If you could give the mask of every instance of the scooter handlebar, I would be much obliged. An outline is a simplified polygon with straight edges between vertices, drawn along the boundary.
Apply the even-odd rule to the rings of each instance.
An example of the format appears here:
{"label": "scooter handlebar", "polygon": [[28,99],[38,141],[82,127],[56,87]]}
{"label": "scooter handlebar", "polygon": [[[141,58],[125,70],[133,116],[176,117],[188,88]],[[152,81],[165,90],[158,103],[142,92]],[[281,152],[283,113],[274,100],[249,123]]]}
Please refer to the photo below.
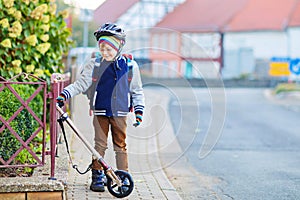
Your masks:
{"label": "scooter handlebar", "polygon": [[58,103],[56,103],[56,107],[57,111],[61,114],[64,114],[64,112],[61,107],[60,107]]}

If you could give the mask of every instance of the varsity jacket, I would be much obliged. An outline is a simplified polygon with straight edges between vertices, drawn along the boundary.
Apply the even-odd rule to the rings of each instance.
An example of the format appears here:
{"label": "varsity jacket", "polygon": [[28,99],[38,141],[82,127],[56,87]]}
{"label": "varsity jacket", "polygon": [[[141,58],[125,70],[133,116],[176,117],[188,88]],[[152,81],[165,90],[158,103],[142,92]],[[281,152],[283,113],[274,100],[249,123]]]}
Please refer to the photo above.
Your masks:
{"label": "varsity jacket", "polygon": [[[135,113],[143,113],[144,107],[145,106],[143,89],[138,64],[134,60],[130,60],[123,56],[119,56],[116,61],[112,62],[102,61],[98,62],[97,58],[91,58],[89,62],[83,68],[78,79],[72,84],[64,88],[62,94],[68,99],[76,95],[87,91],[91,87],[93,82],[96,82],[95,92],[93,93],[94,97],[90,99],[92,107],[94,111],[94,115],[115,116],[126,116],[129,111],[130,103],[131,101]],[[132,80],[128,82],[128,75],[129,67],[132,68]],[[97,73],[96,77],[93,73]]]}

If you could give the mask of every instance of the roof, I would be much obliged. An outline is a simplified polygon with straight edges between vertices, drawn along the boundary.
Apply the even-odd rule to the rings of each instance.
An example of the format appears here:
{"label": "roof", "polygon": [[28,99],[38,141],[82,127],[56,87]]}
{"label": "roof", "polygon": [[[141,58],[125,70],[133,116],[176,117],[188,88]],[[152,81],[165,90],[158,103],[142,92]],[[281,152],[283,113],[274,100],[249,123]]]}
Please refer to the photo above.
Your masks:
{"label": "roof", "polygon": [[224,32],[235,31],[275,30],[283,30],[290,26],[300,26],[300,0],[225,0],[187,0],[176,8],[175,8],[173,12],[169,14],[154,27],[157,28],[165,28],[181,32],[211,32],[220,31]]}
{"label": "roof", "polygon": [[123,14],[131,7],[140,0],[123,0],[123,2],[122,2],[119,0],[107,0],[97,8],[94,12],[94,21],[98,23],[101,25],[107,22],[116,22],[121,15]]}
{"label": "roof", "polygon": [[248,0],[247,5],[239,12],[235,16],[226,26],[224,30],[227,31],[243,31],[264,30],[282,30],[286,29],[289,24],[290,17],[293,13],[295,5],[297,2],[297,0]]}
{"label": "roof", "polygon": [[175,8],[173,12],[169,14],[159,23],[154,27],[161,28],[166,28],[174,30],[181,32],[205,32],[218,31],[240,10],[244,7],[248,0],[193,0],[186,0],[184,3]]}
{"label": "roof", "polygon": [[289,26],[300,26],[300,1],[298,1],[295,6],[294,10],[289,22]]}

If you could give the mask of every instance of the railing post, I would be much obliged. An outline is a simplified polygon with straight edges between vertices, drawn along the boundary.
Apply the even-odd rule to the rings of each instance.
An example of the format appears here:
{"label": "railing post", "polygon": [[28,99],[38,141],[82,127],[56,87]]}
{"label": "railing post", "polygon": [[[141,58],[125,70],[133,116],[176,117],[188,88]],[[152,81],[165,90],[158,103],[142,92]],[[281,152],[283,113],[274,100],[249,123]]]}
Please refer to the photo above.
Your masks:
{"label": "railing post", "polygon": [[53,74],[51,77],[51,95],[48,97],[51,99],[50,104],[50,143],[51,167],[51,171],[49,179],[55,180],[55,158],[57,154],[58,131],[58,122],[57,124],[58,113],[56,109],[56,99],[62,91],[64,87],[70,83],[70,75],[68,74]]}

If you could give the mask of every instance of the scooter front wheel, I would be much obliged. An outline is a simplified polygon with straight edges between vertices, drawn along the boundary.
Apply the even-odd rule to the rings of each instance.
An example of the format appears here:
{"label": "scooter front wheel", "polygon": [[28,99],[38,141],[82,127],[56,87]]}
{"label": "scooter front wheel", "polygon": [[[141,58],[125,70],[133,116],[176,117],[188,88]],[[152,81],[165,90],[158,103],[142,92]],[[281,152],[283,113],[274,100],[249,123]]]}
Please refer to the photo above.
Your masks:
{"label": "scooter front wheel", "polygon": [[133,180],[131,176],[128,172],[120,170],[113,171],[120,180],[121,180],[122,186],[118,186],[108,175],[107,178],[107,188],[110,193],[114,196],[118,198],[123,198],[129,195],[130,195],[133,190],[134,186],[134,184]]}

